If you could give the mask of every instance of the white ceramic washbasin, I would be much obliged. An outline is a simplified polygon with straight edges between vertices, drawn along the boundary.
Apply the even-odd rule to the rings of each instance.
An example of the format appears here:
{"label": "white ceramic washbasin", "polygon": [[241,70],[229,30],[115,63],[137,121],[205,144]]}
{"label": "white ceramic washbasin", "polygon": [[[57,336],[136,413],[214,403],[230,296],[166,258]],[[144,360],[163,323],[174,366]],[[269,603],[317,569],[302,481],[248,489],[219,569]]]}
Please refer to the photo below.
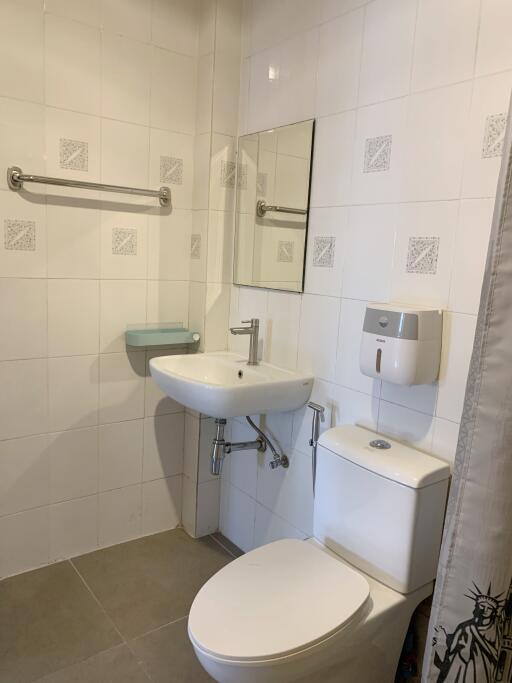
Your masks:
{"label": "white ceramic washbasin", "polygon": [[248,367],[246,358],[238,354],[226,352],[165,356],[153,358],[150,362],[150,371],[154,380],[164,393],[185,406],[211,417],[223,418],[294,410],[304,405],[309,399],[313,384],[313,376],[287,370],[265,363]]}

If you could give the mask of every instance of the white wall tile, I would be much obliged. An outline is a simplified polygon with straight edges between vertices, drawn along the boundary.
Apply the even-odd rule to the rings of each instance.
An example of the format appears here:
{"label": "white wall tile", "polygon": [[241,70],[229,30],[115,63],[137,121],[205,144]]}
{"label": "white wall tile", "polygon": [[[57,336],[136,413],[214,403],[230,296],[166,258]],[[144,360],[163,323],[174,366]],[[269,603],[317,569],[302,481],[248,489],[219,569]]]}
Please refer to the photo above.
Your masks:
{"label": "white wall tile", "polygon": [[[99,117],[47,107],[46,112],[45,139],[46,151],[46,173],[55,177],[61,177],[73,179],[77,178],[93,182],[100,182],[100,121]],[[77,189],[67,190],[60,188],[55,190],[47,190],[47,194],[77,197]],[[96,196],[89,193],[80,195],[88,198]]]}
{"label": "white wall tile", "polygon": [[24,512],[14,515],[0,518],[0,576],[4,577],[30,570],[47,563],[49,555],[49,524],[48,507]]}
{"label": "white wall tile", "polygon": [[220,481],[218,478],[198,484],[197,518],[196,531],[198,537],[214,533],[218,531],[219,525],[220,491]]}
{"label": "white wall tile", "polygon": [[[152,61],[151,100],[151,113],[150,120],[153,127],[185,133],[194,133],[196,67],[195,58],[170,52],[154,47]],[[178,92],[180,97],[175,97]]]}
{"label": "white wall tile", "polygon": [[47,104],[66,109],[94,114],[98,114],[100,110],[100,30],[56,15],[48,14],[45,17],[45,100]]}
{"label": "white wall tile", "polygon": [[431,452],[433,429],[433,417],[383,400],[380,404],[378,427],[378,431],[383,434],[404,442],[414,447],[427,452]]}
{"label": "white wall tile", "polygon": [[256,510],[254,545],[256,548],[278,540],[290,538],[305,539],[306,535],[281,518],[271,512],[261,505],[257,503]]}
{"label": "white wall tile", "polygon": [[512,85],[512,72],[508,72],[499,75],[476,79],[474,82],[467,142],[465,152],[462,197],[494,197],[496,189],[501,162],[505,131],[505,124],[510,101]]}
{"label": "white wall tile", "polygon": [[508,0],[483,0],[480,21],[480,27],[476,65],[476,76],[488,74],[512,68],[512,51],[509,38],[508,28],[512,19],[512,8]]}
{"label": "white wall tile", "polygon": [[178,475],[173,477],[147,482],[142,485],[143,504],[142,529],[142,534],[151,534],[170,529],[176,528],[180,524],[182,502],[181,497],[182,476]]}
{"label": "white wall tile", "polygon": [[142,511],[141,496],[141,485],[136,485],[102,493],[99,494],[98,523],[98,538],[100,546],[107,546],[129,540],[141,534],[141,515]]}
{"label": "white wall tile", "polygon": [[142,481],[143,433],[143,420],[132,420],[111,424],[101,425],[98,430],[99,448],[99,490],[103,491],[128,486]]}
{"label": "white wall tile", "polygon": [[[392,280],[391,297],[393,301],[429,306],[443,309],[447,307],[451,276],[455,236],[459,210],[459,201],[415,203],[399,205],[397,213],[397,229]],[[434,238],[434,240],[424,248],[432,250],[432,256],[427,255],[418,263],[409,260],[412,239],[424,237]]]}
{"label": "white wall tile", "polygon": [[144,413],[145,357],[144,352],[131,352],[127,353],[105,354],[100,357],[100,389],[99,393],[100,411],[100,424],[135,419],[143,417]]}
{"label": "white wall tile", "polygon": [[0,337],[0,360],[12,360],[18,358],[22,359],[44,357],[47,349],[46,337],[47,315],[47,287],[46,280],[3,278],[0,282],[0,327],[5,331]]}
{"label": "white wall tile", "polygon": [[83,355],[98,353],[99,349],[99,282],[95,280],[79,280],[57,279],[48,281],[48,356],[60,356]]}
{"label": "white wall tile", "polygon": [[151,63],[151,50],[150,46],[123,36],[102,32],[101,104],[102,116],[147,125],[149,121],[149,106]]}
{"label": "white wall tile", "polygon": [[295,369],[297,363],[298,337],[300,321],[301,297],[293,293],[277,292],[269,292],[268,296],[267,349],[267,358],[269,362],[283,368]]}
{"label": "white wall tile", "polygon": [[204,345],[205,351],[221,351],[226,350],[227,346],[228,327],[230,304],[230,293],[231,289],[230,285],[215,283],[206,284],[205,313]]}
{"label": "white wall tile", "polygon": [[200,5],[199,0],[188,0],[184,2],[180,0],[154,0],[152,8],[152,39],[153,43],[178,53],[195,56],[198,44],[199,13]]}
{"label": "white wall tile", "polygon": [[14,390],[0,392],[0,438],[5,439],[41,433],[47,431],[47,413],[48,409],[47,394],[48,371],[46,359],[34,359],[32,360],[6,361],[0,363],[0,384],[4,387],[12,387]]}
{"label": "white wall tile", "polygon": [[479,307],[482,283],[491,229],[494,205],[494,199],[461,200],[457,229],[449,301],[449,310],[457,312],[477,315]]}
{"label": "white wall tile", "polygon": [[439,418],[435,418],[434,423],[434,428],[432,448],[432,454],[452,464],[454,462],[458,439],[460,424]]}
{"label": "white wall tile", "polygon": [[313,170],[311,180],[311,205],[316,207],[320,206],[338,206],[349,203],[350,197],[352,162],[352,157],[354,146],[355,115],[354,111],[319,119],[316,123],[313,162]]}
{"label": "white wall tile", "polygon": [[221,532],[236,545],[245,552],[250,551],[254,546],[254,529],[256,506],[256,501],[246,494],[229,483],[225,485],[223,481],[222,492],[221,521]]}
{"label": "white wall tile", "polygon": [[357,10],[344,15],[321,26],[319,32],[319,39],[316,112],[319,116],[323,116],[354,108],[357,103],[360,70],[361,50],[363,36],[364,10]]}
{"label": "white wall tile", "polygon": [[149,370],[149,362],[153,357],[165,355],[169,355],[168,349],[163,350],[148,351],[146,355],[146,363],[145,394],[145,415],[148,416],[178,412],[182,411],[182,406],[172,399],[163,393],[153,380]]}
{"label": "white wall tile", "polygon": [[319,0],[317,4],[318,6],[318,16],[320,21],[328,21],[342,14],[367,4],[367,0]]}
{"label": "white wall tile", "polygon": [[[44,120],[45,112],[42,105],[5,98],[0,98],[0,166],[5,169],[14,164],[31,173],[38,174],[45,174],[44,127]],[[5,175],[1,179],[0,188],[8,189],[7,181]]]}
{"label": "white wall tile", "polygon": [[42,435],[40,436],[9,440],[0,442],[0,515],[12,514],[27,509],[42,506],[49,503],[49,470],[48,447],[49,437]]}
{"label": "white wall tile", "polygon": [[67,205],[67,201],[62,204],[47,204],[48,263],[48,276],[52,278],[99,278],[100,272],[100,211],[91,207],[84,208],[74,203]]}
{"label": "white wall tile", "polygon": [[200,430],[200,419],[197,417],[186,412],[184,419],[184,440],[183,463],[183,472],[186,477],[193,481],[197,481],[198,475],[199,446]]}
{"label": "white wall tile", "polygon": [[417,0],[378,0],[368,5],[365,15],[364,38],[361,65],[361,78],[359,92],[359,105],[365,105],[408,94],[410,83],[417,5]]}
{"label": "white wall tile", "polygon": [[250,59],[250,77],[248,123],[249,131],[263,130],[278,125],[280,121],[279,103],[281,56],[279,48],[272,48],[258,53]]}
{"label": "white wall tile", "polygon": [[81,0],[45,0],[45,10],[50,13],[54,14],[95,26],[99,26],[101,18],[100,7],[101,0],[92,0],[84,4]]}
{"label": "white wall tile", "polygon": [[476,50],[480,4],[479,0],[453,0],[449,4],[439,0],[419,0],[418,17],[416,29],[412,84],[413,90],[422,90],[465,80],[472,77]]}
{"label": "white wall tile", "polygon": [[363,324],[366,308],[366,302],[343,298],[341,302],[339,331],[336,366],[336,382],[346,387],[369,394],[380,395],[380,380],[375,380],[362,374],[360,369],[359,356]]}
{"label": "white wall tile", "polygon": [[197,482],[190,479],[185,475],[182,475],[182,498],[181,521],[187,534],[193,538],[196,538],[196,524],[197,492]]}
{"label": "white wall tile", "polygon": [[146,418],[144,424],[143,482],[179,474],[183,471],[184,431],[184,413],[179,413]]}
{"label": "white wall tile", "polygon": [[[256,450],[233,452],[228,456],[229,462],[229,479],[232,484],[245,493],[255,499],[256,497],[258,462],[260,456]],[[234,420],[232,424],[231,438],[233,442],[246,441],[251,441],[255,439],[257,435],[251,427],[244,421]]]}
{"label": "white wall tile", "polygon": [[98,393],[99,367],[98,356],[79,356],[48,359],[48,393],[49,427],[50,431],[56,431],[79,428],[97,424],[98,418]]}
{"label": "white wall tile", "polygon": [[50,539],[49,550],[50,561],[55,561],[77,556],[81,554],[95,550],[98,543],[98,500],[96,495],[60,503],[50,507],[49,512]]}
{"label": "white wall tile", "polygon": [[145,42],[149,42],[151,35],[151,0],[101,0],[101,13],[102,25],[104,29]]}
{"label": "white wall tile", "polygon": [[313,295],[304,295],[302,301],[297,368],[303,372],[307,372],[326,380],[334,380],[335,362],[340,301],[338,298]]}
{"label": "white wall tile", "polygon": [[362,300],[371,300],[385,302],[389,300],[392,274],[397,222],[397,205],[374,205],[368,206],[351,207],[349,217],[349,226],[346,241],[347,256],[343,272],[342,293],[344,297]]}
{"label": "white wall tile", "polygon": [[17,62],[15,69],[12,65],[11,59],[3,59],[0,71],[0,93],[11,97],[41,102],[43,98],[43,88],[44,82],[43,61],[44,57],[43,48],[44,41],[43,18],[40,5],[36,3],[14,3],[3,2],[0,6],[0,41],[3,55],[7,55],[11,58],[18,53],[21,41],[24,47],[24,59]]}
{"label": "white wall tile", "polygon": [[207,271],[206,275],[208,283],[231,283],[233,279],[233,250],[234,224],[234,214],[230,211],[210,211],[209,214],[207,247],[208,249],[207,260]]}
{"label": "white wall tile", "polygon": [[444,312],[443,339],[440,374],[439,379],[439,389],[436,415],[454,422],[459,422],[461,417],[469,366],[473,345],[476,320],[475,316]]}
{"label": "white wall tile", "polygon": [[100,286],[100,348],[102,352],[122,351],[125,347],[125,332],[128,325],[136,325],[146,322],[146,307],[147,285],[145,281],[131,280],[103,280]]}
{"label": "white wall tile", "polygon": [[103,119],[101,125],[102,154],[101,159],[101,179],[102,183],[140,187],[146,187],[148,182],[149,138],[149,132],[147,128],[135,124]]}
{"label": "white wall tile", "polygon": [[189,289],[187,281],[148,281],[147,304],[147,322],[152,323],[173,322],[182,323],[186,328],[188,321],[188,299]]}
{"label": "white wall tile", "polygon": [[98,489],[98,436],[97,427],[85,429],[72,430],[55,434],[49,437],[50,486],[50,496],[51,502],[57,502],[89,495],[96,493]]}
{"label": "white wall tile", "polygon": [[173,209],[172,215],[164,216],[153,216],[149,217],[148,234],[148,277],[153,280],[179,280],[184,281],[189,279],[192,268],[197,262],[190,259],[191,234],[195,234],[196,227],[193,223],[193,215],[203,212],[193,212],[189,210]]}
{"label": "white wall tile", "polygon": [[404,186],[402,192],[402,199],[410,201],[433,200],[459,198],[462,176],[464,151],[467,140],[470,101],[472,86],[471,81],[460,84],[412,96],[410,100],[407,131],[407,150],[404,168]]}
{"label": "white wall tile", "polygon": [[405,386],[383,381],[382,383],[381,398],[386,401],[400,405],[428,415],[434,415],[436,406],[437,394],[437,383],[417,385]]}

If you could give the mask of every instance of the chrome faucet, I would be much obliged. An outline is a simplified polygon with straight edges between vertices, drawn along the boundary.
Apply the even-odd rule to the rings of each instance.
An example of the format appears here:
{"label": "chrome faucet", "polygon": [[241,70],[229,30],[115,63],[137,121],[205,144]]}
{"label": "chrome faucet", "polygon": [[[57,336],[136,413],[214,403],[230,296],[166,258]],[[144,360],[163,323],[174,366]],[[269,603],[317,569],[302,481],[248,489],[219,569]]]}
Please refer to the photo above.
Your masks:
{"label": "chrome faucet", "polygon": [[259,331],[259,319],[242,320],[242,324],[249,326],[244,327],[234,327],[230,328],[231,334],[238,335],[250,335],[249,358],[247,364],[250,365],[258,365],[258,353]]}

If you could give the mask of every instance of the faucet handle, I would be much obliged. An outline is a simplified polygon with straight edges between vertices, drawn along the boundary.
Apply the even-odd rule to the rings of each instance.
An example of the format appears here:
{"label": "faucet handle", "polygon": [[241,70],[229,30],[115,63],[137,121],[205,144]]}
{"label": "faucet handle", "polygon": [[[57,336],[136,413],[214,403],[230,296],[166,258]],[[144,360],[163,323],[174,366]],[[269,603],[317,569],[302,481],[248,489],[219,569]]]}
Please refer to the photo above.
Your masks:
{"label": "faucet handle", "polygon": [[242,320],[241,323],[244,324],[255,325],[259,325],[259,319],[256,318],[252,318],[247,320]]}

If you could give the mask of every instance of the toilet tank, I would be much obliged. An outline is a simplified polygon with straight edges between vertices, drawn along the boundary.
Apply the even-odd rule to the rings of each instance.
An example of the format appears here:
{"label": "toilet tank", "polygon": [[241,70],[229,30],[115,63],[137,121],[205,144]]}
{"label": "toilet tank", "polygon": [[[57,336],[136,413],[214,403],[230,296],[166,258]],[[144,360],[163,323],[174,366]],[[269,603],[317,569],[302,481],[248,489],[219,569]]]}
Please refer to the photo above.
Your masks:
{"label": "toilet tank", "polygon": [[[403,594],[409,593],[435,579],[442,534],[450,471],[445,462],[358,426],[346,425],[327,430],[320,438],[317,456],[316,484],[314,510],[314,534],[316,539],[355,566],[384,584]],[[385,439],[384,448],[370,444]]]}

